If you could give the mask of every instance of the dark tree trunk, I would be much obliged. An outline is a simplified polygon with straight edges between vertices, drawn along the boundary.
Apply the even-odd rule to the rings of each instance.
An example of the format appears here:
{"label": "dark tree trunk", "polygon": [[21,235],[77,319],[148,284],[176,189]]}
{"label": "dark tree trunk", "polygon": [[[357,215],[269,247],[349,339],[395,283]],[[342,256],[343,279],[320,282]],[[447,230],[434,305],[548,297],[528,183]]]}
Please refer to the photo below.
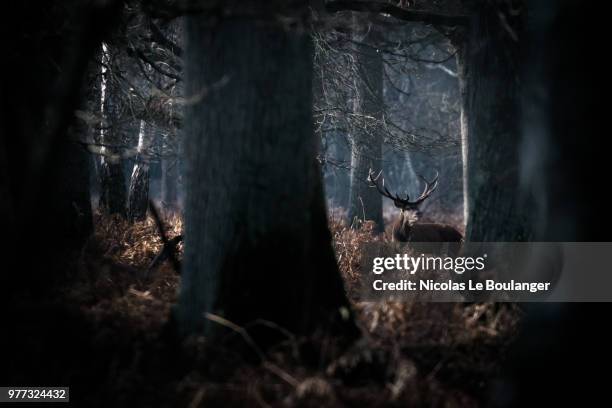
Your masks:
{"label": "dark tree trunk", "polygon": [[[204,332],[220,327],[206,321],[205,313],[217,313],[240,325],[260,319],[271,321],[295,333],[309,333],[315,328],[328,325],[348,304],[330,243],[319,166],[316,162],[317,143],[312,126],[312,46],[307,32],[288,30],[273,21],[266,22],[234,19],[222,20],[212,27],[205,18],[188,17],[186,28],[186,94],[196,94],[207,87],[210,91],[205,100],[186,107],[185,128],[186,173],[185,242],[184,266],[178,314],[179,324],[183,333]],[[214,87],[224,76],[227,80],[226,85]]]}
{"label": "dark tree trunk", "polygon": [[[83,136],[84,128],[80,125],[73,126],[76,109],[81,109],[85,93],[81,91],[89,60],[106,30],[110,28],[109,21],[115,21],[116,3],[97,4],[49,1],[44,8],[34,7],[26,2],[14,4],[9,17],[0,27],[2,48],[10,63],[0,65],[0,184],[2,217],[7,217],[3,232],[10,239],[4,249],[7,255],[3,269],[12,272],[0,274],[0,288],[10,289],[10,295],[19,296],[25,292],[49,293],[50,285],[65,278],[74,254],[80,249],[91,228],[88,181],[88,152],[74,139]],[[18,325],[25,325],[28,320],[19,315]]]}
{"label": "dark tree trunk", "polygon": [[591,63],[584,58],[585,53],[606,45],[607,13],[593,13],[578,0],[537,0],[530,4],[530,15],[529,62],[526,66],[526,124],[523,139],[524,145],[529,148],[530,156],[523,159],[523,171],[526,175],[526,185],[535,193],[538,203],[538,239],[549,241],[610,241],[609,199],[602,197],[609,182],[610,151],[607,147],[609,114],[608,94],[601,78],[609,76],[607,64]]}
{"label": "dark tree trunk", "polygon": [[334,207],[346,209],[348,206],[348,200],[350,193],[350,174],[347,164],[350,163],[350,150],[347,143],[346,136],[337,132],[331,132],[325,137],[328,144],[326,153],[332,161],[325,164],[324,168],[325,178],[326,196],[331,202]]}
{"label": "dark tree trunk", "polygon": [[[495,1],[480,4],[474,11],[458,61],[463,104],[462,123],[465,174],[464,178],[467,182],[465,202],[467,213],[466,238],[472,241],[521,241],[531,239],[531,227],[529,218],[531,201],[527,195],[521,194],[519,169],[520,139],[520,80],[521,40],[523,42],[522,17],[513,17],[501,7],[507,2]],[[503,25],[500,15],[504,15],[504,20],[507,24]]]}
{"label": "dark tree trunk", "polygon": [[[337,130],[325,131],[323,125],[314,127],[317,128],[316,137],[322,141],[320,145],[320,152],[324,159],[322,163],[322,172],[325,190],[325,196],[332,208],[341,208],[346,209],[348,205],[348,198],[350,191],[350,182],[348,168],[343,167],[346,163],[350,162],[350,149],[347,149],[346,136]],[[313,92],[314,106],[318,105],[316,102],[325,98],[324,86],[325,80],[321,69],[314,69],[313,80]],[[324,118],[315,118],[316,121],[322,122]],[[320,106],[325,106],[325,101],[321,102]]]}
{"label": "dark tree trunk", "polygon": [[[586,56],[609,47],[609,14],[595,11],[580,0],[536,0],[530,2],[530,28],[528,62],[524,67],[526,74],[526,118],[523,139],[526,146],[522,169],[527,175],[527,187],[535,191],[538,204],[538,239],[549,241],[610,241],[611,220],[609,216],[610,202],[601,192],[610,182],[610,151],[606,145],[609,110],[608,93],[605,86],[609,71],[608,64],[589,60]],[[596,405],[608,396],[607,377],[601,377],[593,366],[609,366],[610,358],[607,351],[612,339],[607,330],[602,330],[601,323],[610,319],[610,303],[556,303],[542,302],[528,305],[520,334],[512,344],[501,381],[494,381],[495,389],[512,390],[486,405],[495,406],[567,406],[569,401],[580,401],[580,405]],[[595,268],[600,271],[603,285],[610,269],[607,263],[592,263],[584,268]],[[581,375],[567,376],[568,368]]]}
{"label": "dark tree trunk", "polygon": [[[95,65],[84,62],[69,80],[75,83],[67,92],[71,92],[70,101],[66,101],[67,106],[55,106],[45,109],[44,103],[60,104],[60,101],[45,100],[65,96],[57,89],[59,80],[55,77],[54,68],[46,65],[48,61],[38,61],[36,56],[32,65],[41,64],[39,74],[24,90],[35,89],[30,95],[39,95],[40,101],[13,99],[15,95],[10,78],[3,86],[2,98],[6,101],[13,100],[13,107],[1,106],[5,123],[0,125],[6,151],[0,153],[4,158],[0,164],[0,179],[4,179],[2,201],[6,201],[6,215],[18,217],[11,222],[28,226],[21,233],[30,228],[44,228],[47,239],[52,233],[54,242],[62,242],[62,250],[58,250],[58,256],[65,256],[67,251],[79,250],[92,230],[92,215],[89,180],[90,170],[90,156],[85,146],[90,130],[85,122],[75,119],[75,110],[88,110],[88,102],[92,95],[95,78]],[[73,44],[69,43],[64,49],[55,50],[41,59],[58,60],[70,66],[74,55],[66,55]],[[45,33],[31,33],[25,41],[25,46],[37,36],[45,39]],[[62,128],[63,138],[52,134],[54,125]],[[37,67],[16,67],[26,72],[36,72]],[[28,112],[28,118],[21,122],[23,112]],[[42,234],[33,233],[36,241]],[[12,133],[5,130],[14,127]],[[9,234],[14,240],[16,235]],[[16,110],[22,105],[22,111]]]}
{"label": "dark tree trunk", "polygon": [[[93,230],[93,224],[90,189],[91,156],[85,146],[93,129],[82,121],[76,121],[69,129],[68,140],[58,142],[59,146],[58,154],[55,160],[56,173],[57,196],[49,198],[51,212],[57,220],[57,227],[56,231],[60,231],[66,241],[71,243],[71,247],[79,250]],[[91,63],[81,89],[81,99],[79,108],[86,111],[94,90],[95,72],[96,65]]]}
{"label": "dark tree trunk", "polygon": [[55,197],[47,197],[50,212],[56,220],[56,232],[61,234],[61,238],[72,243],[72,247],[76,249],[82,246],[93,229],[93,225],[89,185],[90,156],[85,147],[74,141],[61,142],[60,152],[57,157],[57,189]]}
{"label": "dark tree trunk", "polygon": [[138,153],[131,176],[128,199],[128,210],[127,214],[130,221],[140,221],[146,219],[149,197],[149,166],[148,151],[150,140],[152,136],[150,126],[146,125],[142,120],[140,124],[138,143]]}
{"label": "dark tree trunk", "polygon": [[[377,173],[381,170],[382,154],[382,136],[376,126],[367,118],[373,118],[378,121],[382,118],[383,96],[383,65],[382,54],[375,49],[381,40],[381,35],[375,27],[370,27],[365,37],[359,39],[364,45],[357,45],[356,58],[359,70],[359,76],[356,80],[355,113],[363,118],[359,125],[352,130],[351,139],[351,171],[350,180],[351,186],[348,213],[349,221],[354,224],[364,220],[375,221],[378,231],[384,231],[382,212],[382,198],[376,190],[370,187],[367,181],[369,170]],[[362,25],[359,29],[368,29]]]}
{"label": "dark tree trunk", "polygon": [[[126,193],[125,178],[123,172],[123,164],[121,160],[110,158],[107,156],[102,159],[100,167],[101,187],[101,191],[100,202],[107,214],[117,214],[123,216],[126,214]],[[112,155],[113,153],[108,153]]]}
{"label": "dark tree trunk", "polygon": [[[73,241],[75,249],[79,249],[93,230],[93,220],[91,202],[91,182],[92,158],[85,146],[92,139],[92,135],[96,130],[91,124],[81,120],[76,120],[69,129],[69,141],[59,142],[62,147],[58,160],[58,180],[59,192],[54,213],[59,214],[63,213],[60,229],[64,231],[66,239]],[[92,107],[92,102],[98,94],[96,85],[98,64],[91,61],[88,66],[80,92],[80,104],[79,109],[86,112],[90,111]]]}
{"label": "dark tree trunk", "polygon": [[[161,139],[162,147],[161,174],[161,199],[163,208],[171,213],[179,210],[179,179],[182,161],[179,159],[185,156],[183,153],[184,144],[177,142],[176,132],[166,132]],[[169,109],[172,114],[176,113],[182,115],[183,108],[180,106],[171,105]],[[175,86],[173,91],[177,94],[184,94],[183,87],[183,82],[180,82]]]}
{"label": "dark tree trunk", "polygon": [[[434,197],[433,195],[426,204],[432,205],[438,213],[434,215],[439,222],[450,222],[456,220],[457,216],[463,217],[463,177],[461,163],[461,155],[460,146],[455,149],[451,148],[441,151],[438,156],[432,159],[431,163],[424,173],[424,177],[434,177],[435,171],[439,171],[440,184]],[[419,187],[422,191],[423,186],[419,179],[418,181]],[[418,190],[417,194],[421,193]]]}

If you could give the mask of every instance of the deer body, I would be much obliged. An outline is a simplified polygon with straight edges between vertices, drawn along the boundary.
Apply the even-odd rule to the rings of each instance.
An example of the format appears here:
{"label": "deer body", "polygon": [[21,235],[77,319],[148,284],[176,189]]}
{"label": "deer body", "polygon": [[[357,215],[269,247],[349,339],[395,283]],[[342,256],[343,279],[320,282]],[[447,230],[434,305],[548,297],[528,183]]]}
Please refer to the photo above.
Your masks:
{"label": "deer body", "polygon": [[462,234],[454,228],[448,225],[433,223],[416,223],[415,219],[410,216],[407,212],[403,211],[393,225],[392,230],[392,236],[394,241],[405,242],[461,242],[463,238]]}

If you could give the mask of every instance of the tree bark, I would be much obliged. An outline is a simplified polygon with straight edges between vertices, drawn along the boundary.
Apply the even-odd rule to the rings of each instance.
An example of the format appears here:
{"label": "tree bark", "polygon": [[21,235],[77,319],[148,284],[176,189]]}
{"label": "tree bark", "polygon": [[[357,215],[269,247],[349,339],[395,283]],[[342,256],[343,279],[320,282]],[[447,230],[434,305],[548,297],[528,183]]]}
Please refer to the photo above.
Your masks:
{"label": "tree bark", "polygon": [[323,168],[326,196],[333,206],[337,208],[347,209],[350,193],[350,175],[348,167],[344,167],[346,163],[350,163],[350,150],[346,140],[346,136],[336,131],[332,131],[326,135],[326,139],[328,146],[326,153],[334,162],[325,164]]}
{"label": "tree bark", "polygon": [[149,148],[152,136],[150,127],[142,120],[140,124],[138,143],[138,154],[133,169],[130,182],[128,201],[128,218],[131,222],[144,220],[146,218],[149,196],[149,161],[147,152]]}
{"label": "tree bark", "polygon": [[117,214],[126,217],[127,190],[123,170],[123,162],[119,146],[122,144],[121,131],[118,120],[119,110],[117,93],[119,92],[117,85],[111,80],[107,80],[103,74],[104,85],[105,89],[102,102],[104,116],[107,126],[101,133],[100,138],[103,149],[103,154],[100,160],[100,204],[109,215]]}
{"label": "tree bark", "polygon": [[[287,30],[273,21],[223,20],[212,26],[202,17],[187,17],[186,32],[186,94],[195,95],[208,88],[206,99],[187,106],[185,120],[186,179],[185,252],[178,315],[178,322],[182,333],[214,333],[219,326],[206,321],[205,313],[216,313],[241,326],[259,319],[271,321],[295,333],[304,334],[338,319],[340,309],[348,310],[348,304],[330,242],[319,166],[316,162],[317,143],[312,126],[312,50],[310,37],[302,30]],[[227,78],[225,85],[215,87],[223,78]]]}
{"label": "tree bark", "polygon": [[351,174],[350,178],[351,186],[348,214],[349,220],[353,225],[358,225],[360,221],[369,220],[374,221],[379,232],[384,231],[384,226],[382,214],[382,198],[377,191],[369,186],[367,179],[370,169],[377,174],[381,170],[382,154],[382,136],[376,125],[382,119],[383,95],[383,65],[382,54],[375,49],[381,40],[381,33],[374,27],[370,27],[364,38],[360,38],[361,44],[356,46],[356,58],[360,76],[356,80],[355,113],[361,116],[363,120],[359,121],[360,125],[354,128],[351,135]]}
{"label": "tree bark", "polygon": [[[521,17],[512,18],[501,9],[503,1],[482,3],[474,10],[464,44],[460,49],[459,66],[460,84],[463,103],[461,118],[462,129],[464,170],[466,183],[465,200],[467,217],[466,238],[471,241],[520,241],[529,240],[531,236],[531,223],[529,219],[531,200],[521,189],[519,166],[521,144],[520,105],[520,77],[521,43],[523,36]],[[503,14],[505,25],[500,22]]]}
{"label": "tree bark", "polygon": [[101,183],[101,191],[100,202],[107,214],[117,214],[122,216],[126,216],[126,191],[125,180],[123,172],[123,164],[117,159],[110,159],[104,156],[101,161],[100,171]]}

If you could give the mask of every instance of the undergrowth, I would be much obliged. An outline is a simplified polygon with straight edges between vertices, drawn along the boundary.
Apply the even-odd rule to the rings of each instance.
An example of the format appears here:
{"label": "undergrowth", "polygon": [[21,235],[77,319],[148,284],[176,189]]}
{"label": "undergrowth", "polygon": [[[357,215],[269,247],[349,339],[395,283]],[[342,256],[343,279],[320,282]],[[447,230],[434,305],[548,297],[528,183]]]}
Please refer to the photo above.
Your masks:
{"label": "undergrowth", "polygon": [[[513,305],[483,304],[396,302],[387,301],[373,302],[360,299],[358,285],[363,273],[361,255],[363,246],[370,242],[388,242],[389,234],[376,235],[373,224],[365,222],[359,229],[351,229],[338,217],[331,217],[330,224],[339,269],[345,281],[346,291],[365,338],[347,351],[314,365],[297,350],[306,339],[294,339],[265,355],[250,361],[221,344],[210,344],[205,337],[190,338],[172,349],[164,346],[173,305],[177,300],[180,278],[168,261],[150,269],[151,260],[163,249],[159,234],[152,218],[131,224],[119,218],[97,215],[95,233],[81,254],[75,281],[63,291],[64,303],[77,306],[80,318],[92,329],[86,350],[92,361],[83,363],[87,367],[96,367],[94,390],[87,401],[89,406],[262,406],[435,406],[456,407],[479,406],[486,388],[486,380],[497,371],[504,352],[517,330],[521,314]],[[179,216],[166,217],[165,229],[170,238],[182,233],[182,222]]]}

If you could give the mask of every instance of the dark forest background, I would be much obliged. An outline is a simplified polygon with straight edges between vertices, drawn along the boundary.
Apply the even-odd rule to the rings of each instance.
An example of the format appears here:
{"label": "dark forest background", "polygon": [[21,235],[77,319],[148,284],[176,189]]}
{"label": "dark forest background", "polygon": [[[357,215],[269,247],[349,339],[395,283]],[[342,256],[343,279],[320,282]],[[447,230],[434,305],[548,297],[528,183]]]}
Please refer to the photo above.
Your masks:
{"label": "dark forest background", "polygon": [[370,241],[389,242],[397,209],[367,182],[369,171],[382,175],[394,193],[417,197],[423,188],[420,176],[430,180],[438,173],[438,189],[421,205],[418,223],[451,226],[470,241],[608,241],[607,156],[604,133],[606,64],[599,56],[608,41],[604,14],[575,0],[305,1],[26,1],[6,6],[3,13],[0,82],[0,209],[5,235],[0,286],[2,303],[0,385],[70,385],[72,402],[79,406],[443,406],[513,406],[595,398],[600,393],[595,366],[605,370],[607,306],[603,304],[409,304],[364,302],[358,295],[360,247]]}

